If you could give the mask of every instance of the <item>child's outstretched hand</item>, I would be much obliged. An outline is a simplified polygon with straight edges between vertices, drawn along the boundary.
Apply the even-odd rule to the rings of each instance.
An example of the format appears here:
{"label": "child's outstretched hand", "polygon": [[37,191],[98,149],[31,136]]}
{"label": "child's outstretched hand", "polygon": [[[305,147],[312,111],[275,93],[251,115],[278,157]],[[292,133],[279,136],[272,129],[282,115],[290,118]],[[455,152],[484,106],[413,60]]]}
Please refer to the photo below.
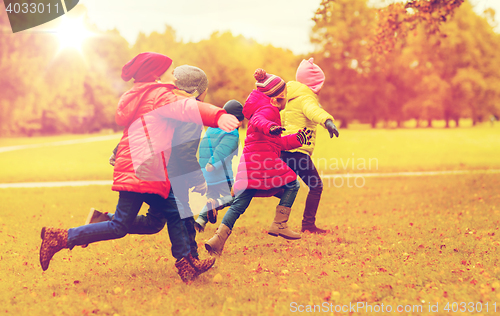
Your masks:
{"label": "child's outstretched hand", "polygon": [[233,115],[229,114],[222,114],[218,120],[217,124],[219,128],[220,128],[226,132],[230,132],[234,130],[238,127],[239,123],[238,119]]}
{"label": "child's outstretched hand", "polygon": [[331,137],[332,139],[334,134],[337,138],[339,137],[339,133],[337,128],[331,119],[327,119],[325,123],[325,125],[330,135],[330,139]]}
{"label": "child's outstretched hand", "polygon": [[297,137],[297,138],[302,145],[311,145],[311,141],[310,143],[309,141],[312,136],[312,131],[304,127],[303,129],[298,131],[296,135]]}
{"label": "child's outstretched hand", "polygon": [[280,135],[283,131],[287,130],[286,129],[280,126],[274,125],[270,127],[269,132],[272,135]]}

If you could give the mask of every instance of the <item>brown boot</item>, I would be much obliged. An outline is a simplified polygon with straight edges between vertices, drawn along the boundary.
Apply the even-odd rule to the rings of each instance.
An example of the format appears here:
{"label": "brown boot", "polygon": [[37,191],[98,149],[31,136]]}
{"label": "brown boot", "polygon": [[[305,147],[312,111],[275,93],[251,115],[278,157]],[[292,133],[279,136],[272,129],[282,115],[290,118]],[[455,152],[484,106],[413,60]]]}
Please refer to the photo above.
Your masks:
{"label": "brown boot", "polygon": [[287,225],[287,220],[288,222],[290,211],[291,213],[291,208],[278,205],[276,209],[276,213],[275,218],[269,229],[268,234],[275,236],[280,236],[286,239],[294,240],[295,239],[300,239],[301,235],[289,229]]}
{"label": "brown boot", "polygon": [[189,263],[188,257],[185,257],[175,263],[175,267],[178,269],[178,273],[181,278],[183,282],[187,283],[187,282],[195,279],[198,275],[199,274],[190,262]]}
{"label": "brown boot", "polygon": [[62,229],[50,227],[43,227],[41,233],[42,244],[41,244],[39,257],[41,266],[44,272],[48,269],[50,261],[54,254],[63,249],[67,247],[68,232],[66,229]]}
{"label": "brown boot", "polygon": [[221,223],[214,236],[206,242],[205,247],[208,252],[212,255],[221,255],[224,245],[227,239],[230,235],[231,233],[231,229],[225,225]]}
{"label": "brown boot", "polygon": [[205,259],[201,260],[198,258],[194,257],[190,254],[188,258],[191,263],[197,271],[200,274],[205,272],[209,270],[214,264],[216,260],[214,257],[212,257]]}

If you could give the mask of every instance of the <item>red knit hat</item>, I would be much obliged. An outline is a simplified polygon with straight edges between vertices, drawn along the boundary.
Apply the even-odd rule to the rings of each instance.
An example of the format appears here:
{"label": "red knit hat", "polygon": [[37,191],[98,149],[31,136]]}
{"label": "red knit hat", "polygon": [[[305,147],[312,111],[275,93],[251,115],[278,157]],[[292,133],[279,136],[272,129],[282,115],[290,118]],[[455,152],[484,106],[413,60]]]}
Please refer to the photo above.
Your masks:
{"label": "red knit hat", "polygon": [[145,52],[139,54],[123,66],[122,71],[121,77],[124,81],[128,81],[133,78],[135,79],[135,82],[153,82],[161,75],[170,67],[172,63],[172,59],[164,55],[156,53],[150,52]]}
{"label": "red knit hat", "polygon": [[308,60],[303,60],[300,64],[297,70],[296,75],[296,80],[308,86],[313,92],[318,93],[321,89],[323,85],[325,80],[325,76],[322,70],[318,65],[314,64],[313,57]]}
{"label": "red knit hat", "polygon": [[284,81],[280,77],[271,74],[267,74],[265,70],[258,68],[254,73],[254,77],[257,81],[256,84],[257,90],[261,92],[270,97],[274,97],[278,95],[285,89],[286,85]]}

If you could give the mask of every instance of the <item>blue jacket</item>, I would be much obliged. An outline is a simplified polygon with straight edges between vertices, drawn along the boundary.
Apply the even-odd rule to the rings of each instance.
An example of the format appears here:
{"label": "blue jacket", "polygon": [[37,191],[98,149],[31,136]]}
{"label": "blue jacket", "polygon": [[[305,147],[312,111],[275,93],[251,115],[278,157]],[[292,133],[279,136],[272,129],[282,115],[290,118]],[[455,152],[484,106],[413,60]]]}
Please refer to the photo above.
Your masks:
{"label": "blue jacket", "polygon": [[[233,182],[232,160],[234,156],[238,154],[239,133],[237,129],[229,133],[225,132],[219,128],[215,128],[209,127],[206,132],[200,143],[199,156],[199,161],[203,174],[208,185],[213,185],[227,182],[226,177],[222,163],[225,163],[228,178]],[[208,162],[213,165],[215,169],[211,172],[206,172],[205,167]]]}

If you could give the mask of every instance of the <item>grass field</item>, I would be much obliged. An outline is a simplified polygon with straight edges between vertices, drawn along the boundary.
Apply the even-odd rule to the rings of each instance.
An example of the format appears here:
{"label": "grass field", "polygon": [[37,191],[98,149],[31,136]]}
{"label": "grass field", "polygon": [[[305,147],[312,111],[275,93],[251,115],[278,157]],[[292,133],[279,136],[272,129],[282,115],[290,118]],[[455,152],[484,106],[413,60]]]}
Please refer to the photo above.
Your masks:
{"label": "grass field", "polygon": [[[497,173],[422,177],[365,178],[362,186],[329,186],[326,181],[317,224],[331,230],[330,234],[319,236],[305,234],[301,240],[292,242],[266,235],[266,231],[273,217],[277,199],[255,199],[237,224],[214,268],[189,285],[183,284],[174,270],[167,231],[151,236],[128,236],[123,239],[92,244],[86,249],[63,250],[55,256],[48,271],[42,272],[38,260],[40,228],[46,225],[69,228],[82,224],[90,206],[113,211],[118,195],[105,186],[17,189],[0,189],[0,245],[3,250],[0,256],[0,314],[13,315],[292,315],[315,311],[319,314],[383,314],[391,308],[395,314],[415,315],[494,314],[500,312],[499,228],[500,224],[500,177]],[[341,139],[330,140],[321,132],[315,159],[350,158],[378,158],[378,170],[358,170],[360,161],[356,160],[355,168],[326,168],[325,173],[490,169],[500,169],[500,128],[484,126],[476,128],[401,130],[341,130]],[[29,149],[0,153],[0,161],[5,167],[0,172],[0,182],[112,179],[107,160],[116,140],[91,143]],[[293,208],[289,226],[299,230],[307,190],[303,186]],[[212,225],[197,238],[201,249],[204,241],[211,237],[217,226]]]}

